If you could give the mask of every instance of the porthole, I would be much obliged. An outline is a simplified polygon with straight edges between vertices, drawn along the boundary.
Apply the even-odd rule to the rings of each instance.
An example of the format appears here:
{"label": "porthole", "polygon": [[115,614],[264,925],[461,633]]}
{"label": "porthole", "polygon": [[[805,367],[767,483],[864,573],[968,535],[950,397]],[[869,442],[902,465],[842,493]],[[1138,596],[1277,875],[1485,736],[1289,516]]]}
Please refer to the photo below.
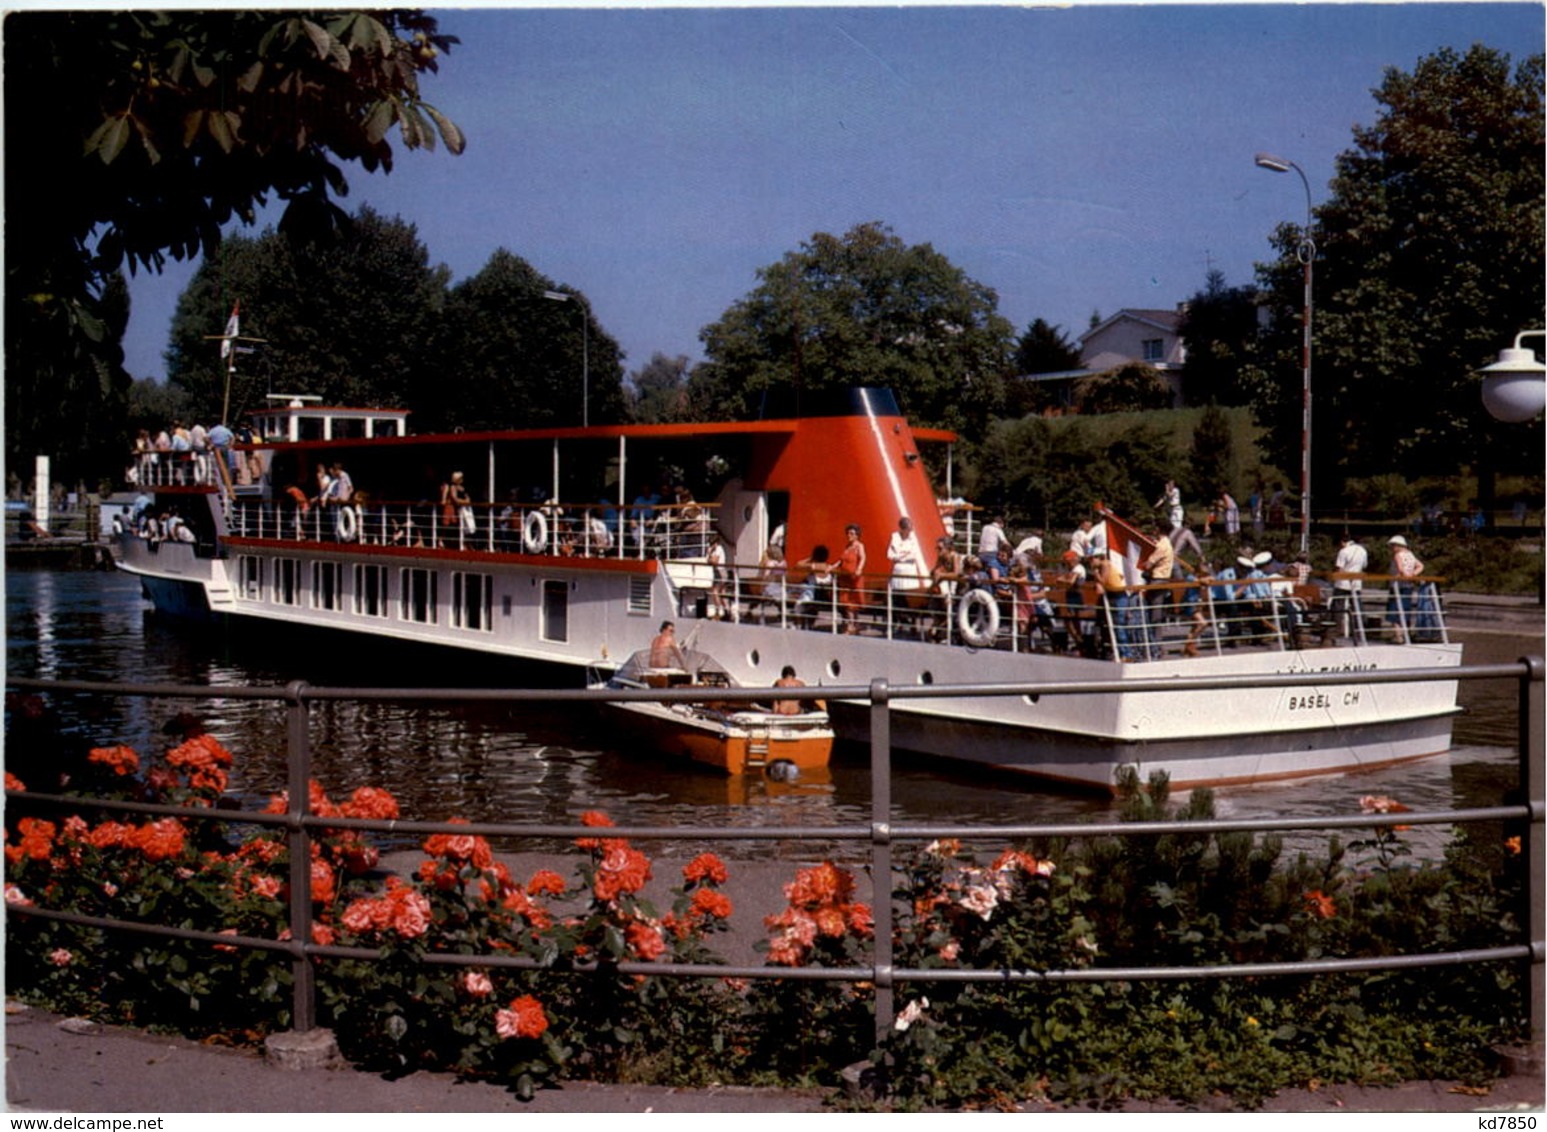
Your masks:
{"label": "porthole", "polygon": [[1022,696],[1024,702],[1031,706],[1036,706],[1040,700],[1040,693],[1031,693]]}
{"label": "porthole", "polygon": [[922,685],[933,685],[933,675],[931,671],[925,670],[919,674],[918,683]]}
{"label": "porthole", "polygon": [[760,662],[760,654],[758,650],[752,649],[748,655],[748,663],[754,668],[759,666]]}
{"label": "porthole", "polygon": [[827,670],[829,677],[836,679],[841,675],[842,668],[841,664],[836,658],[828,662]]}

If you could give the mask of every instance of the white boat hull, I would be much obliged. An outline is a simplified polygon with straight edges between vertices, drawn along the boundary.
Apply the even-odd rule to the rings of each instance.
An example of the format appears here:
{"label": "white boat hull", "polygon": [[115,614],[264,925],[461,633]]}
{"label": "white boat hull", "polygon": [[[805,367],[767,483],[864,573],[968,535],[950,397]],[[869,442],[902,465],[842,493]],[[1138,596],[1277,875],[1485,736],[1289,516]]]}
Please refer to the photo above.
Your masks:
{"label": "white boat hull", "polygon": [[[1386,767],[1449,750],[1456,682],[1320,685],[1316,673],[1454,667],[1462,660],[1460,644],[1376,644],[1283,651],[1253,650],[1136,664],[990,649],[683,617],[664,571],[650,575],[649,604],[629,606],[629,574],[597,575],[556,563],[543,566],[477,564],[494,575],[494,607],[502,611],[489,628],[459,629],[443,611],[433,624],[358,614],[352,601],[320,609],[309,599],[277,603],[272,592],[242,593],[230,559],[197,559],[189,547],[164,544],[153,554],[132,537],[121,546],[120,566],[139,575],[159,608],[312,625],[574,667],[629,653],[651,634],[659,615],[677,613],[682,635],[715,657],[741,686],[768,686],[787,663],[813,686],[855,686],[884,677],[892,694],[891,742],[899,749],[1098,791],[1114,790],[1121,767],[1167,772],[1174,788],[1247,784]],[[1044,684],[1304,672],[1294,687],[1175,692],[1146,691],[1073,695],[1043,694],[909,700],[909,689],[957,684]],[[531,595],[557,576],[570,578],[565,640],[544,632],[543,612]],[[371,557],[354,551],[288,546],[251,549],[266,558],[347,562]],[[847,740],[868,740],[868,712],[854,703],[831,705],[836,729]],[[450,572],[470,564],[422,557],[394,560],[394,566]]]}

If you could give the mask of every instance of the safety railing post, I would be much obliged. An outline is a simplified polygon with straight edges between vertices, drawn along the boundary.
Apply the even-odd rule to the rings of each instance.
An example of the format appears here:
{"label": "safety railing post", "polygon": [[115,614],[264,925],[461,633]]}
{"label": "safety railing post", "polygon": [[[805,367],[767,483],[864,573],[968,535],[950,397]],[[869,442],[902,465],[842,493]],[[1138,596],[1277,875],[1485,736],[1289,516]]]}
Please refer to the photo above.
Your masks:
{"label": "safety railing post", "polygon": [[874,1019],[876,1048],[881,1049],[892,1028],[895,1014],[893,979],[894,960],[892,914],[891,755],[889,685],[885,679],[876,679],[871,682],[870,707],[872,826],[871,846],[872,912],[874,931],[875,1004]]}
{"label": "safety railing post", "polygon": [[287,819],[286,838],[289,862],[289,900],[291,936],[294,947],[292,959],[292,1029],[303,1034],[316,1027],[315,976],[311,960],[303,949],[312,937],[311,848],[310,830],[301,821],[309,812],[311,769],[308,710],[305,698],[306,682],[294,681],[287,686]]}
{"label": "safety railing post", "polygon": [[[1547,751],[1544,739],[1544,665],[1542,657],[1532,656],[1521,659],[1524,670],[1521,677],[1519,700],[1520,784],[1526,802],[1533,806],[1542,799],[1547,779],[1547,766],[1543,766]],[[1526,823],[1521,835],[1522,850],[1528,862],[1529,875],[1522,920],[1527,944],[1533,945],[1543,937],[1547,870],[1540,841],[1540,817]],[[1531,1040],[1538,1041],[1544,1037],[1544,1015],[1547,1011],[1547,982],[1544,978],[1544,965],[1538,956],[1529,966]]]}

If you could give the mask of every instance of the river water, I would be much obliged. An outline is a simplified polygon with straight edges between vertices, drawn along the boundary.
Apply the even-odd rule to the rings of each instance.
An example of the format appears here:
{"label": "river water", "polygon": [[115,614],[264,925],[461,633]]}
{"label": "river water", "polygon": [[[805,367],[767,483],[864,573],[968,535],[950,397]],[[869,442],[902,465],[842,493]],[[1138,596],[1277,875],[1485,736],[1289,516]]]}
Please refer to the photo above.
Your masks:
{"label": "river water", "polygon": [[[633,750],[597,717],[594,705],[397,705],[340,703],[315,704],[312,735],[316,777],[335,799],[364,784],[388,788],[411,819],[571,823],[585,810],[604,810],[619,824],[808,827],[870,821],[868,751],[839,745],[828,776],[791,784],[730,780]],[[383,652],[372,642],[334,635],[327,647],[304,646],[159,617],[141,597],[136,579],[116,572],[22,570],[6,574],[6,668],[12,676],[206,685],[282,685],[296,678],[324,686],[407,686],[434,682],[373,659]],[[1516,783],[1516,686],[1508,681],[1463,681],[1453,751],[1403,768],[1292,784],[1219,790],[1215,802],[1219,817],[1356,814],[1360,794],[1389,794],[1415,810],[1498,804]],[[146,754],[165,745],[162,725],[190,705],[237,758],[230,789],[247,805],[259,805],[284,785],[286,731],[282,704],[221,699],[197,704],[123,697],[51,696],[66,731],[95,746],[125,743]],[[900,761],[893,781],[894,822],[1023,823],[1116,817],[1112,802],[929,763]],[[1543,651],[1542,637],[1492,631],[1462,632],[1467,662],[1496,663]],[[821,850],[779,841],[717,846],[725,856],[806,857]],[[861,852],[863,847],[830,846],[839,857]]]}

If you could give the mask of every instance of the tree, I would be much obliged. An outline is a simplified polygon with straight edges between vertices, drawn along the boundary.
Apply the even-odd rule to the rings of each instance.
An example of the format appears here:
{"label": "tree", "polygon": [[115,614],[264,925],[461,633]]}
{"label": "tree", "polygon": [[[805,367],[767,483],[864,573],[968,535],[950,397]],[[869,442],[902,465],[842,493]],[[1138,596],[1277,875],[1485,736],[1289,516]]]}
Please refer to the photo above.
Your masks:
{"label": "tree", "polygon": [[[446,305],[443,365],[430,386],[423,388],[416,402],[422,427],[511,428],[580,425],[584,400],[592,424],[623,419],[621,352],[616,342],[598,326],[587,300],[577,293],[562,290],[523,259],[502,248],[495,251],[482,270],[453,288]],[[569,295],[568,302],[547,298],[547,292]],[[581,390],[582,377],[588,377],[588,391]]]}
{"label": "tree", "polygon": [[1079,413],[1094,414],[1171,409],[1173,396],[1170,387],[1156,370],[1141,364],[1127,364],[1113,371],[1077,380],[1075,388],[1075,407]]}
{"label": "tree", "polygon": [[1224,275],[1217,270],[1209,271],[1204,289],[1191,297],[1186,304],[1180,329],[1186,352],[1183,368],[1183,384],[1189,404],[1241,405],[1249,402],[1252,389],[1251,368],[1255,362],[1258,331],[1258,308],[1256,287],[1226,287]]}
{"label": "tree", "polygon": [[626,390],[630,418],[639,423],[668,423],[686,419],[689,360],[684,354],[671,359],[658,351],[645,366],[630,376]]}
{"label": "tree", "polygon": [[242,336],[263,340],[248,354],[238,354],[230,392],[230,420],[263,405],[266,393],[312,393],[333,404],[416,407],[411,399],[416,392],[439,383],[444,362],[438,351],[449,270],[432,265],[413,225],[363,208],[338,231],[308,241],[269,230],[257,239],[234,237],[226,241],[219,258],[204,262],[179,300],[167,357],[169,381],[188,392],[188,411],[208,423],[221,418],[226,401],[227,368],[211,335],[220,333],[234,304],[240,301]]}
{"label": "tree", "polygon": [[1069,340],[1060,327],[1051,325],[1041,318],[1036,318],[1017,341],[1014,356],[1015,371],[1019,375],[1068,371],[1080,366],[1080,349]]}
{"label": "tree", "polygon": [[1011,327],[997,312],[994,291],[975,282],[927,244],[907,246],[884,225],[874,222],[856,226],[841,237],[820,233],[777,263],[759,270],[760,285],[700,333],[707,360],[694,371],[690,393],[694,413],[702,417],[755,415],[773,394],[782,411],[795,408],[807,395],[856,386],[891,387],[904,413],[916,422],[975,433],[1004,405]]}
{"label": "tree", "polygon": [[[1331,198],[1315,209],[1315,312],[1313,353],[1314,475],[1318,495],[1332,490],[1337,476],[1454,471],[1470,459],[1484,472],[1496,456],[1540,469],[1541,425],[1514,426],[1507,446],[1481,406],[1474,371],[1524,328],[1540,325],[1544,303],[1543,58],[1535,55],[1511,71],[1508,55],[1477,45],[1462,55],[1448,48],[1420,60],[1411,74],[1389,68],[1374,95],[1382,110],[1373,126],[1355,128],[1355,147],[1339,155]],[[1273,235],[1280,259],[1258,269],[1274,315],[1266,353],[1268,374],[1257,396],[1263,422],[1274,427],[1279,463],[1298,463],[1301,270],[1293,254],[1302,234],[1288,224]]]}
{"label": "tree", "polygon": [[[465,145],[459,128],[419,95],[418,80],[456,40],[438,34],[436,21],[414,10],[304,14],[242,9],[200,11],[39,11],[10,13],[5,22],[6,147],[13,174],[6,179],[7,454],[68,443],[56,435],[59,405],[100,405],[120,422],[128,381],[118,344],[128,309],[109,308],[109,288],[120,267],[160,269],[167,255],[180,259],[215,251],[224,224],[235,216],[249,222],[271,195],[287,204],[280,228],[305,234],[335,228],[343,217],[331,199],[348,193],[341,165],[355,161],[368,171],[391,170],[393,126],[405,147],[433,146],[437,136],[455,153]],[[91,447],[118,454],[102,436]]]}
{"label": "tree", "polygon": [[1235,439],[1227,414],[1217,405],[1211,403],[1205,408],[1194,433],[1190,457],[1191,481],[1187,486],[1194,496],[1212,500],[1222,491],[1231,488],[1235,480],[1236,464]]}

